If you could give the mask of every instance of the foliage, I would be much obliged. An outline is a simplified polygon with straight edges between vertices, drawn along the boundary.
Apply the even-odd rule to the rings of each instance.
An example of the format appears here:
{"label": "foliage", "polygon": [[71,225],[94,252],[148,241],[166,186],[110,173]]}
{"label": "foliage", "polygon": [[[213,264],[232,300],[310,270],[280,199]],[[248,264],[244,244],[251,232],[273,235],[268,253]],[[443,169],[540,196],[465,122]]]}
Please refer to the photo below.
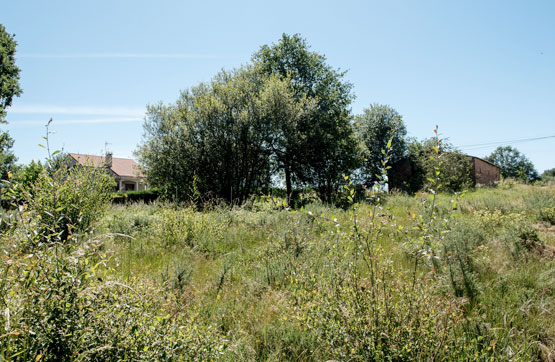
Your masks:
{"label": "foliage", "polygon": [[18,96],[22,93],[19,83],[19,75],[20,69],[15,64],[15,50],[17,43],[14,39],[14,35],[10,35],[2,24],[0,24],[0,123],[5,123],[6,109],[7,107],[11,106],[13,97]]}
{"label": "foliage", "polygon": [[[289,149],[282,161],[286,178],[289,168],[292,181],[285,184],[296,182],[307,185],[317,190],[322,200],[329,201],[338,188],[343,175],[349,174],[359,164],[358,145],[351,123],[349,106],[353,98],[351,91],[353,85],[342,79],[346,73],[334,69],[327,64],[324,56],[316,52],[310,51],[310,47],[299,34],[291,35],[283,34],[279,42],[270,46],[265,44],[253,57],[254,63],[260,67],[260,71],[268,75],[275,75],[284,80],[290,79],[289,85],[297,102],[304,103],[305,99],[314,104],[314,109],[287,125],[288,134],[284,135]],[[292,190],[288,186],[288,194]]]}
{"label": "foliage", "polygon": [[390,147],[391,150],[390,163],[394,164],[402,160],[406,152],[406,147],[404,138],[406,134],[406,129],[400,114],[396,110],[389,106],[385,105],[373,104],[369,108],[363,109],[363,114],[356,117],[356,123],[358,132],[361,139],[365,146],[364,155],[365,160],[363,176],[365,184],[371,186],[377,180],[379,175],[381,175],[382,163],[385,157],[384,153],[387,148],[387,143],[391,134],[394,134]]}
{"label": "foliage", "polygon": [[150,188],[150,189],[138,191],[131,191],[123,193],[116,193],[112,194],[113,202],[117,203],[132,202],[136,202],[140,201],[145,202],[152,202],[158,199],[161,191],[157,188]]}
{"label": "foliage", "polygon": [[500,168],[501,175],[506,178],[510,177],[521,180],[523,182],[532,182],[538,179],[538,174],[530,160],[524,155],[520,153],[517,149],[510,146],[499,146],[490,155],[485,158],[485,160],[494,164]]}
{"label": "foliage", "polygon": [[237,203],[245,202],[255,188],[266,190],[271,186],[272,178],[284,177],[289,202],[295,185],[313,186],[323,200],[330,201],[337,188],[343,174],[348,174],[358,163],[358,145],[352,127],[348,108],[352,99],[350,84],[342,80],[344,74],[331,68],[322,55],[310,51],[305,41],[297,35],[291,37],[284,35],[279,43],[270,47],[265,45],[253,57],[253,64],[230,72],[222,71],[208,83],[204,83],[183,92],[176,104],[150,106],[144,126],[145,138],[137,153],[152,185],[161,187],[167,195],[181,201],[192,198],[189,188],[195,177],[197,190],[203,198],[215,198]]}
{"label": "foliage", "polygon": [[4,186],[9,188],[10,190],[4,190],[2,194],[2,202],[4,206],[7,206],[14,201],[17,204],[21,204],[26,197],[26,193],[31,193],[39,177],[45,170],[43,165],[39,162],[32,161],[29,164],[18,168],[14,171],[9,180]]}
{"label": "foliage", "polygon": [[541,174],[540,178],[541,182],[548,184],[554,184],[555,186],[555,168],[553,168],[551,169],[546,170]]}
{"label": "foliage", "polygon": [[14,169],[15,163],[17,159],[11,149],[13,148],[14,141],[7,132],[0,131],[0,180],[7,180],[9,175]]}
{"label": "foliage", "polygon": [[107,207],[110,200],[110,193],[114,186],[114,178],[95,168],[75,167],[73,168],[61,168],[55,171],[52,175],[40,174],[36,182],[28,194],[29,198],[25,200],[32,219],[37,223],[38,241],[49,242],[56,240],[65,242],[74,234],[80,234],[90,232],[94,222],[100,218]]}
{"label": "foliage", "polygon": [[1,265],[0,304],[4,312],[0,314],[0,359],[8,361],[82,361],[123,360],[142,361],[163,360],[190,361],[214,359],[221,354],[225,339],[217,336],[212,326],[199,321],[198,313],[182,314],[168,308],[168,300],[164,299],[164,291],[149,284],[138,284],[131,287],[106,276],[107,259],[99,250],[101,243],[78,246],[62,246],[58,249],[41,247],[13,263]]}
{"label": "foliage", "polygon": [[[114,185],[113,178],[100,169],[89,167],[72,167],[66,162],[55,162],[55,158],[48,158],[45,169],[40,163],[32,163],[23,169],[19,175],[15,177],[3,197],[11,201],[11,206],[17,207],[18,215],[12,222],[13,229],[21,231],[25,237],[27,245],[35,247],[43,243],[65,243],[71,238],[78,239],[92,231],[93,224],[101,218],[109,204],[110,198],[110,192]],[[45,138],[48,144],[48,128],[52,120],[46,126],[47,134]],[[51,156],[55,156],[60,152],[56,151]]]}
{"label": "foliage", "polygon": [[[535,361],[548,360],[555,344],[555,331],[552,315],[555,305],[555,264],[549,251],[555,243],[554,235],[537,228],[535,207],[544,204],[546,187],[515,184],[511,189],[479,188],[468,192],[463,199],[440,193],[412,197],[402,194],[373,197],[372,202],[352,203],[346,211],[319,203],[306,205],[302,211],[288,211],[269,198],[259,198],[253,207],[217,207],[203,212],[164,203],[113,205],[88,242],[40,245],[27,252],[24,235],[11,228],[3,231],[0,248],[0,353],[5,360],[71,360],[92,361],[105,360],[287,360],[310,361],[335,360],[524,360]],[[441,181],[439,175],[430,188],[434,190]],[[442,160],[436,152],[433,168]],[[347,184],[345,195],[350,196],[352,185]]]}
{"label": "foliage", "polygon": [[544,171],[541,176],[542,178],[547,177],[551,177],[551,178],[555,177],[555,168],[553,168]]}
{"label": "foliage", "polygon": [[177,103],[169,106],[159,105],[149,107],[145,126],[145,140],[138,151],[139,159],[146,169],[150,184],[160,187],[170,196],[174,196],[179,200],[188,200],[191,191],[182,185],[192,185],[194,179],[201,194],[241,203],[246,199],[255,185],[269,185],[269,152],[267,148],[271,131],[261,109],[260,89],[267,84],[258,79],[252,69],[244,68],[229,72],[223,71],[213,78],[209,84],[203,84],[183,92]]}
{"label": "foliage", "polygon": [[[421,142],[414,140],[408,143],[408,157],[409,163],[413,165],[413,171],[405,186],[408,191],[414,192],[421,189],[427,189],[430,184],[430,180],[435,178],[438,171],[441,176],[441,190],[457,192],[469,187],[473,186],[472,169],[470,161],[468,157],[457,150],[446,140],[442,140],[440,144],[436,146],[433,139],[429,139]],[[434,156],[436,153],[436,147],[440,160],[437,171],[434,166],[435,162]]]}
{"label": "foliage", "polygon": [[281,80],[275,76],[261,95],[264,115],[270,124],[271,130],[269,143],[271,162],[271,171],[274,175],[282,173],[285,179],[287,204],[291,205],[293,201],[298,202],[292,186],[299,183],[298,175],[306,153],[304,149],[306,137],[302,130],[302,125],[316,110],[315,100],[308,98],[304,95],[296,97],[292,89],[291,78]]}

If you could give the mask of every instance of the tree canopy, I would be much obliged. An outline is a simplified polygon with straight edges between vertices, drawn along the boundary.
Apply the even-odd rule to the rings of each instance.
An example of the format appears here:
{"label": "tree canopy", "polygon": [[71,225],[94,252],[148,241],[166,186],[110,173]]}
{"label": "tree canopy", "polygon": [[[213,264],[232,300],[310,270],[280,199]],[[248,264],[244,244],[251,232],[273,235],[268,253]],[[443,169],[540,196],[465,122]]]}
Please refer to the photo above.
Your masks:
{"label": "tree canopy", "polygon": [[517,149],[510,146],[499,146],[490,155],[485,158],[485,160],[498,166],[503,177],[507,178],[509,177],[519,179],[526,182],[531,182],[538,179],[538,174],[532,162],[524,155],[520,153]]}
{"label": "tree canopy", "polygon": [[10,135],[6,132],[1,131],[0,134],[0,179],[4,180],[8,179],[8,175],[10,171],[10,169],[14,166],[17,159],[12,150],[13,145],[14,141]]}
{"label": "tree canopy", "polygon": [[[0,24],[0,123],[5,123],[6,109],[11,106],[13,97],[18,96],[22,93],[19,83],[19,74],[20,70],[15,64],[15,52],[17,43],[14,39],[14,35],[10,35],[2,24]],[[9,169],[13,167],[17,159],[11,150],[13,146],[14,141],[8,133],[4,131],[0,131],[0,179],[8,179]]]}
{"label": "tree canopy", "polygon": [[[364,184],[371,185],[377,181],[377,175],[381,174],[382,163],[386,156],[385,151],[390,148],[389,161],[392,165],[405,157],[406,149],[406,145],[405,141],[406,129],[401,116],[396,110],[389,106],[385,105],[373,104],[368,108],[364,109],[362,114],[356,117],[356,124],[359,136],[364,145],[364,162],[362,176]],[[388,143],[391,138],[391,143],[388,148]]]}
{"label": "tree canopy", "polygon": [[326,57],[312,50],[302,37],[297,34],[290,36],[284,33],[279,42],[270,46],[265,44],[253,56],[253,61],[261,72],[269,76],[277,76],[284,80],[289,80],[289,86],[297,102],[304,103],[309,102],[313,107],[311,112],[304,112],[288,126],[289,132],[283,136],[287,138],[288,149],[287,156],[282,159],[282,169],[285,174],[287,190],[289,194],[292,183],[314,187],[322,199],[329,200],[344,175],[348,174],[359,165],[358,143],[351,123],[350,105],[355,96],[351,93],[352,84],[344,80],[345,73],[335,69],[326,63]]}
{"label": "tree canopy", "polygon": [[5,123],[6,109],[7,107],[11,106],[13,97],[18,96],[22,93],[19,83],[19,75],[20,69],[15,64],[15,54],[17,42],[14,39],[14,35],[10,35],[2,24],[0,24],[0,123]]}
{"label": "tree canopy", "polygon": [[148,106],[144,140],[137,152],[152,185],[161,187],[179,199],[187,199],[190,191],[181,186],[194,184],[201,195],[209,195],[227,200],[244,201],[255,188],[268,188],[272,177],[284,176],[289,197],[294,185],[306,185],[316,188],[323,200],[330,200],[344,174],[350,173],[358,163],[357,139],[352,126],[349,106],[352,99],[351,84],[342,80],[343,74],[326,65],[324,56],[310,51],[305,41],[297,35],[291,36],[284,35],[277,45],[263,46],[253,57],[253,64],[231,71],[222,71],[207,83],[202,83],[183,92],[175,104]]}
{"label": "tree canopy", "polygon": [[195,184],[196,192],[231,201],[243,202],[254,187],[269,184],[269,160],[270,126],[264,115],[264,108],[262,104],[264,95],[263,90],[271,80],[260,80],[252,68],[243,68],[230,72],[221,71],[208,83],[204,83],[185,91],[174,105],[164,105],[160,104],[148,107],[144,142],[139,149],[138,154],[141,162],[146,169],[151,183],[162,188],[179,199],[187,199],[193,191],[182,186]]}

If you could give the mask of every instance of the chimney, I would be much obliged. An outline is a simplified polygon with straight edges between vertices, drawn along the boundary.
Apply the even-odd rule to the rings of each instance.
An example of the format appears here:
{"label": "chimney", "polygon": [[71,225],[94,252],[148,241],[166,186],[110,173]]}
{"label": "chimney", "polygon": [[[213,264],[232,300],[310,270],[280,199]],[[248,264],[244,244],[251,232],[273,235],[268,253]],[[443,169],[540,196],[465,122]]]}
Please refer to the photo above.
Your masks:
{"label": "chimney", "polygon": [[112,153],[107,153],[105,159],[106,166],[107,168],[111,168],[112,166]]}

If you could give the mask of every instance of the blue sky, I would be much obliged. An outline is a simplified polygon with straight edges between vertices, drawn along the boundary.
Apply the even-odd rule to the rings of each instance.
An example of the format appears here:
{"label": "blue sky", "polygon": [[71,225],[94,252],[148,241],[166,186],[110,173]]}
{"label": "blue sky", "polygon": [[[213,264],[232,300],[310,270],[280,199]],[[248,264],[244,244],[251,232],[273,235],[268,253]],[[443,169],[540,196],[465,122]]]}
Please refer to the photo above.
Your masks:
{"label": "blue sky", "polygon": [[490,154],[497,145],[467,147],[471,145],[499,142],[503,145],[514,145],[532,161],[540,172],[555,166],[555,137],[523,142],[505,142],[555,135],[555,1],[273,1],[213,1],[197,2],[175,1],[37,1],[5,1],[0,12],[0,21],[18,40],[17,63],[21,70],[21,85],[24,92],[7,112],[9,124],[4,126],[15,140],[14,150],[21,163],[44,158],[46,152],[38,146],[45,132],[44,124],[52,117],[51,148],[73,152],[101,154],[106,144],[116,157],[131,157],[142,137],[142,124],[146,105],[159,102],[174,102],[182,90],[208,80],[222,68],[229,69],[247,63],[260,46],[278,41],[282,33],[300,33],[316,51],[326,55],[329,65],[349,71],[345,78],[353,83],[356,99],[352,106],[354,114],[373,103],[389,104],[402,114],[410,136],[421,138],[432,136],[436,123],[444,136],[467,153],[481,157]]}

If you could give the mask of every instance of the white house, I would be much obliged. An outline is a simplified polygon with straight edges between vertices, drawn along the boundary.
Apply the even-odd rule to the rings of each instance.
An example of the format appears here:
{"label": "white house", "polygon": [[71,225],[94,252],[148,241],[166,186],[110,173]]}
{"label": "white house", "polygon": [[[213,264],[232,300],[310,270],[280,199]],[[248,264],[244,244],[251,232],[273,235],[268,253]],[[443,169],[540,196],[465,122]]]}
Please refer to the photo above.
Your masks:
{"label": "white house", "polygon": [[121,192],[147,190],[146,179],[139,166],[134,160],[130,159],[112,157],[111,153],[107,153],[106,157],[100,156],[72,153],[68,154],[70,164],[74,166],[78,164],[85,167],[106,168],[112,176],[113,176],[117,183],[116,191]]}

